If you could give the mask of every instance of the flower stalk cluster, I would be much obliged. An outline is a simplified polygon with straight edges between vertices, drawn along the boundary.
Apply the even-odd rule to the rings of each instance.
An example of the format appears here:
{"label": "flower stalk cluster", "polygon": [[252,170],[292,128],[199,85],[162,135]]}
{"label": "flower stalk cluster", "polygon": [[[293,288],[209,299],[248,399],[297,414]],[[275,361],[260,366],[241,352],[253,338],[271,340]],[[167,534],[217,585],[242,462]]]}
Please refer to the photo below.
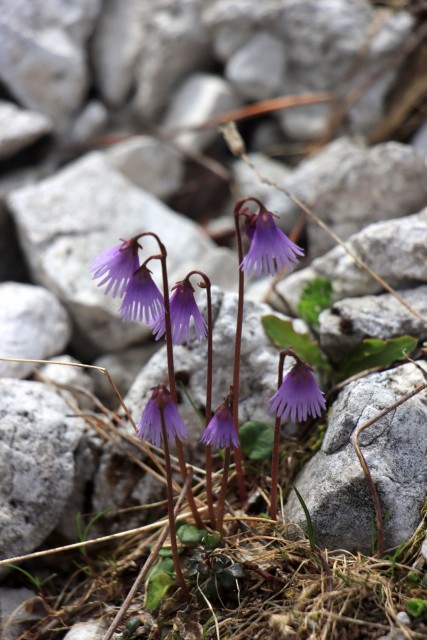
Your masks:
{"label": "flower stalk cluster", "polygon": [[[182,477],[185,484],[188,474],[183,445],[189,438],[189,430],[178,410],[173,351],[175,346],[185,343],[207,340],[205,426],[201,439],[206,451],[206,488],[209,523],[222,534],[224,525],[225,501],[228,485],[228,475],[232,451],[234,456],[238,492],[242,503],[246,501],[246,486],[239,437],[239,398],[241,347],[243,326],[244,288],[245,275],[273,275],[292,268],[303,254],[303,250],[286,236],[276,224],[275,217],[257,198],[246,198],[236,204],[234,211],[239,271],[238,302],[234,350],[234,362],[230,392],[216,411],[212,412],[212,392],[214,368],[211,286],[209,278],[200,271],[192,271],[173,286],[171,296],[169,290],[166,249],[158,237],[150,232],[142,233],[102,252],[91,265],[92,277],[113,296],[121,298],[119,314],[123,320],[144,322],[150,327],[156,340],[165,339],[168,369],[168,387],[164,381],[156,382],[138,425],[138,437],[164,450],[165,458],[172,551],[178,582],[185,596],[189,596],[180,565],[175,532],[172,477],[169,446],[175,443]],[[318,417],[325,408],[325,401],[311,370],[291,349],[280,353],[279,366],[278,389],[270,399],[270,412],[276,414],[274,446],[272,460],[270,514],[273,519],[277,519],[277,496],[280,431],[282,420],[305,421],[308,416]],[[222,479],[215,510],[212,450],[224,449]],[[197,285],[206,291],[207,303],[207,318],[203,318],[194,296],[195,290],[190,280],[194,275],[202,279]],[[141,264],[139,258],[143,239],[148,236],[154,238],[160,253],[148,256]],[[186,496],[195,521],[199,527],[205,527],[190,485]],[[160,260],[162,276],[162,290],[157,286],[147,265],[152,260]],[[295,363],[290,372],[283,378],[283,364],[286,356],[293,356]],[[244,256],[241,223],[242,218],[249,247]],[[257,214],[250,211],[253,206],[258,208]]]}

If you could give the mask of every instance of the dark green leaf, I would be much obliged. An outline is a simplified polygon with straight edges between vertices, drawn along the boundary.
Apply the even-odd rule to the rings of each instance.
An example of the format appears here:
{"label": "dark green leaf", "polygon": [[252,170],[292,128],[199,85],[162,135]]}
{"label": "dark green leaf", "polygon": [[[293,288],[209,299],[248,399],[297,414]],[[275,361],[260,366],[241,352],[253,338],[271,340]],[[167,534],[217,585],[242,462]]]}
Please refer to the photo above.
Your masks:
{"label": "dark green leaf", "polygon": [[379,366],[389,366],[395,361],[403,358],[405,354],[410,355],[417,345],[417,339],[411,336],[406,335],[387,340],[383,340],[376,338],[369,338],[365,339],[359,344],[352,348],[339,368],[338,372],[340,378],[346,378],[366,369]]}
{"label": "dark green leaf", "polygon": [[213,550],[217,548],[221,545],[221,537],[219,533],[205,533],[205,534],[202,539],[202,543],[205,549],[208,550]]}
{"label": "dark green leaf", "polygon": [[195,525],[183,524],[177,531],[177,535],[180,541],[184,544],[192,544],[200,542],[206,534],[205,530],[198,529]]}
{"label": "dark green leaf", "polygon": [[263,460],[271,456],[273,447],[274,435],[274,431],[272,427],[262,422],[253,421],[249,421],[240,426],[239,433],[241,446],[243,451],[250,460],[256,461]]}
{"label": "dark green leaf", "polygon": [[306,284],[304,288],[299,302],[297,307],[298,315],[312,325],[317,325],[319,314],[325,309],[330,307],[332,295],[332,285],[330,281],[322,278],[318,278]]}
{"label": "dark green leaf", "polygon": [[427,609],[427,601],[417,598],[408,600],[406,604],[406,611],[412,618],[416,618],[421,616]]}
{"label": "dark green leaf", "polygon": [[267,315],[262,318],[262,323],[265,331],[269,338],[278,346],[284,349],[293,348],[295,352],[299,357],[310,365],[330,372],[330,367],[324,358],[322,354],[318,343],[312,340],[311,336],[307,333],[302,334],[297,332],[293,329],[292,322],[288,320],[283,320],[273,315]]}

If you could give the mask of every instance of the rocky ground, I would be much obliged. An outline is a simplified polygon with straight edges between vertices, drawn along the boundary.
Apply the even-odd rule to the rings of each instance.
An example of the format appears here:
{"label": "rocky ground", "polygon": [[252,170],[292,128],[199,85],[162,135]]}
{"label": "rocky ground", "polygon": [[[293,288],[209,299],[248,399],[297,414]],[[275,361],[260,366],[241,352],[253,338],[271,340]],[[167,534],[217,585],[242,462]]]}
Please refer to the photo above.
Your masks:
{"label": "rocky ground", "polygon": [[[427,338],[427,93],[426,63],[426,9],[421,1],[369,2],[368,0],[3,0],[0,13],[0,613],[6,638],[102,638],[154,541],[151,528],[113,548],[97,564],[80,550],[37,559],[31,554],[83,541],[76,528],[83,513],[88,539],[150,525],[164,517],[164,488],[146,450],[136,437],[106,372],[107,370],[135,421],[138,421],[152,386],[167,374],[164,346],[152,338],[149,327],[119,318],[117,300],[105,295],[89,276],[88,266],[102,250],[147,229],[160,235],[167,249],[171,286],[193,268],[204,271],[213,283],[215,365],[213,404],[220,404],[230,385],[239,272],[233,237],[234,201],[254,196],[279,215],[280,227],[307,251],[294,273],[275,279],[247,280],[243,337],[240,418],[273,424],[265,401],[275,392],[278,348],[265,333],[261,318],[273,313],[319,343],[326,367],[318,371],[329,406],[327,416],[304,433],[289,428],[283,442],[281,519],[277,529],[259,529],[260,548],[238,547],[243,544],[230,524],[224,552],[237,564],[244,561],[253,599],[245,601],[250,615],[236,614],[241,626],[202,629],[211,615],[203,601],[186,615],[197,627],[186,630],[177,601],[157,617],[148,614],[143,596],[132,609],[144,622],[135,636],[143,638],[261,638],[268,624],[273,638],[425,638],[427,600],[419,590],[426,580],[427,548],[423,518],[427,490],[425,342]],[[341,363],[368,339],[391,340],[411,335],[413,364],[404,356],[340,377]],[[379,570],[372,555],[373,503],[351,440],[355,428],[382,414],[359,438],[385,513],[385,548],[392,549]],[[206,345],[194,342],[175,350],[177,376],[195,406],[204,411]],[[269,461],[246,461],[250,499],[244,510],[231,483],[229,502],[237,515],[259,516],[268,509]],[[309,328],[298,307],[305,286],[318,277],[333,285],[331,301]],[[186,454],[197,469],[204,466],[198,441],[202,430],[184,391],[179,407],[193,434]],[[292,487],[295,483],[317,525],[317,549],[340,550],[345,554],[330,562],[323,550],[314,562],[305,535],[307,520]],[[232,155],[218,126],[235,120],[249,155]],[[279,535],[290,564],[286,570],[277,549],[268,560],[268,536]],[[318,594],[342,589],[351,605],[347,613],[342,600],[327,606]],[[228,608],[238,609],[235,592],[215,609],[222,625]],[[301,618],[278,606],[285,590]],[[417,598],[426,608],[408,616],[407,601]],[[369,574],[373,591],[350,590]],[[386,600],[368,617],[371,597]],[[274,604],[260,615],[258,603],[273,597]],[[37,581],[58,574],[44,589]],[[31,575],[7,567],[12,561]]]}

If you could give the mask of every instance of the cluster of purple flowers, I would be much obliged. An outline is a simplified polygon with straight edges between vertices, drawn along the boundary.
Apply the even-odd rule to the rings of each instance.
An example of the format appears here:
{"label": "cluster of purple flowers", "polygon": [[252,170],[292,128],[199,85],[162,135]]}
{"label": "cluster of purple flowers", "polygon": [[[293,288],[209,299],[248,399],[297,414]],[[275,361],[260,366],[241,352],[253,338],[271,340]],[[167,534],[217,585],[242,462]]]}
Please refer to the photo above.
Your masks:
{"label": "cluster of purple flowers", "polygon": [[[106,286],[105,292],[122,298],[119,314],[126,321],[143,321],[149,325],[158,341],[165,333],[165,316],[163,296],[153,279],[147,265],[149,259],[140,266],[138,254],[139,245],[137,236],[101,253],[91,266],[94,279],[100,279],[98,286]],[[259,277],[262,273],[274,275],[275,271],[289,270],[305,252],[288,238],[276,225],[273,212],[267,211],[256,199],[250,199],[259,204],[259,214],[244,213],[246,234],[250,242],[249,250],[239,267],[250,275],[254,270]],[[271,410],[283,419],[290,417],[292,422],[306,420],[308,416],[320,416],[325,407],[324,397],[318,386],[309,366],[298,360],[270,400]],[[162,384],[155,388],[139,423],[139,436],[159,446],[162,438],[161,417],[166,421],[168,438],[184,439],[187,435],[187,429],[166,387]],[[206,338],[207,327],[194,298],[194,290],[188,278],[175,284],[170,301],[170,312],[173,344],[177,345],[190,340],[190,328],[192,319],[198,341]],[[202,442],[215,448],[239,446],[239,441],[234,422],[230,403],[225,401],[217,410],[208,425],[202,437]]]}

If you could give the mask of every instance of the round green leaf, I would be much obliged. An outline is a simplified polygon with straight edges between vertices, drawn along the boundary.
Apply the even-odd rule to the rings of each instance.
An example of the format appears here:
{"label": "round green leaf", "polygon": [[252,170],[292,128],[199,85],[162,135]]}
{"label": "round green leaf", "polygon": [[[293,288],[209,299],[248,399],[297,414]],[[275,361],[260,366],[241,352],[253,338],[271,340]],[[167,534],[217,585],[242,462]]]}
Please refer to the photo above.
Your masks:
{"label": "round green leaf", "polygon": [[274,435],[274,431],[272,427],[262,422],[250,421],[243,424],[239,430],[240,441],[242,449],[249,459],[255,461],[263,460],[270,457],[273,449]]}

